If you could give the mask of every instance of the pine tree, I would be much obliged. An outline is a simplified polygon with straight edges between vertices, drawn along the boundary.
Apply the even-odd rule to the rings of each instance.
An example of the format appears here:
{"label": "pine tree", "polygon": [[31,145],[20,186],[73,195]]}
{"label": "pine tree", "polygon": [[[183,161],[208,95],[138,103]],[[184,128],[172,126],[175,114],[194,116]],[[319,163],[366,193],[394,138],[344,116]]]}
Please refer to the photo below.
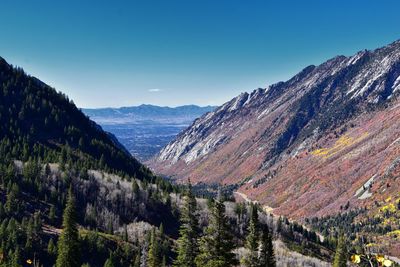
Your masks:
{"label": "pine tree", "polygon": [[10,266],[11,267],[20,267],[21,265],[21,257],[19,247],[17,247],[14,252]]}
{"label": "pine tree", "polygon": [[104,154],[102,154],[99,161],[99,167],[101,168],[105,168],[105,159]]}
{"label": "pine tree", "polygon": [[112,267],[116,266],[115,261],[115,259],[112,253],[110,252],[109,258],[105,261],[104,266],[105,267]]}
{"label": "pine tree", "polygon": [[133,199],[139,198],[138,197],[140,193],[139,185],[138,184],[135,178],[134,178],[132,182],[132,189]]}
{"label": "pine tree", "polygon": [[276,230],[278,234],[282,234],[281,233],[283,229],[282,228],[283,221],[282,223],[282,217],[280,216],[277,223],[277,230]]}
{"label": "pine tree", "polygon": [[15,183],[13,183],[7,193],[7,200],[5,204],[5,208],[8,214],[13,214],[17,212],[18,212],[18,207],[19,205],[17,200],[19,193],[19,188],[17,184]]}
{"label": "pine tree", "polygon": [[49,210],[49,216],[48,216],[51,223],[55,223],[56,213],[54,205],[52,205]]}
{"label": "pine tree", "polygon": [[156,231],[154,228],[151,233],[150,244],[148,255],[148,267],[159,267],[161,264],[161,259],[162,261],[160,250],[159,242]]}
{"label": "pine tree", "polygon": [[128,236],[127,226],[125,225],[124,225],[123,240],[126,242],[128,242],[129,237]]}
{"label": "pine tree", "polygon": [[196,266],[201,267],[223,267],[236,266],[237,262],[235,255],[232,251],[235,246],[227,218],[225,215],[225,206],[220,196],[213,206],[211,214],[211,220],[208,227],[206,229],[205,234],[200,241],[200,254],[195,258]]}
{"label": "pine tree", "polygon": [[53,239],[51,238],[48,244],[47,251],[49,255],[53,257],[56,256],[57,252],[57,248],[55,244],[54,243]]}
{"label": "pine tree", "polygon": [[45,176],[48,177],[49,177],[51,173],[51,169],[49,164],[47,163],[45,166]]}
{"label": "pine tree", "polygon": [[134,260],[133,267],[140,267],[140,247],[138,250],[138,254],[136,256]]}
{"label": "pine tree", "polygon": [[249,251],[248,255],[244,258],[243,262],[245,266],[250,267],[256,267],[259,265],[258,258],[259,241],[260,237],[259,230],[258,209],[256,205],[252,204],[251,207],[251,216],[249,225],[248,230],[248,234],[246,240],[246,247]]}
{"label": "pine tree", "polygon": [[198,243],[197,241],[199,233],[199,228],[197,215],[196,213],[197,205],[195,197],[193,194],[191,185],[189,180],[188,192],[186,193],[184,205],[182,209],[180,231],[179,229],[180,236],[177,242],[178,242],[177,257],[174,263],[174,266],[185,267],[190,267],[195,266],[195,259],[198,254]]}
{"label": "pine tree", "polygon": [[262,231],[261,238],[261,242],[259,260],[259,266],[262,267],[274,267],[276,266],[276,262],[274,253],[274,249],[272,239],[272,234],[269,230],[268,226],[264,224]]}
{"label": "pine tree", "polygon": [[165,235],[164,231],[164,227],[162,222],[159,227],[159,240],[160,254],[162,258],[166,260],[166,255],[170,254],[169,253],[170,245],[168,240]]}
{"label": "pine tree", "polygon": [[65,165],[67,158],[67,152],[64,146],[61,151],[61,153],[59,157],[59,165],[61,170],[64,171],[65,169]]}
{"label": "pine tree", "polygon": [[340,235],[337,245],[334,259],[333,266],[334,267],[343,267],[347,266],[347,254],[345,238],[343,235]]}
{"label": "pine tree", "polygon": [[76,219],[75,206],[75,201],[72,190],[72,187],[70,187],[68,195],[67,205],[64,211],[63,218],[63,229],[62,233],[58,242],[58,254],[56,264],[57,267],[75,267],[80,266],[79,243],[79,236]]}

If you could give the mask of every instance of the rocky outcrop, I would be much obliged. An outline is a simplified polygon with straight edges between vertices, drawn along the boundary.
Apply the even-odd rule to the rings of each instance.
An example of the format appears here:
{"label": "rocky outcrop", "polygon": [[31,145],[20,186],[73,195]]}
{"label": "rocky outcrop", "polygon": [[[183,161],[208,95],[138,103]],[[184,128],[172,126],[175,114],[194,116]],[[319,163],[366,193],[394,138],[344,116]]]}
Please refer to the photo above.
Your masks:
{"label": "rocky outcrop", "polygon": [[179,180],[190,178],[193,182],[215,182],[241,185],[240,190],[249,196],[273,207],[277,213],[303,218],[314,214],[321,215],[333,212],[348,202],[355,205],[363,205],[373,198],[361,200],[354,197],[356,191],[374,175],[378,175],[371,190],[380,190],[379,176],[397,158],[399,147],[400,122],[397,96],[400,90],[400,40],[385,47],[371,51],[362,51],[351,57],[338,56],[318,66],[309,66],[291,79],[248,93],[243,93],[215,110],[203,116],[162,150],[149,164],[156,172],[164,174]]}

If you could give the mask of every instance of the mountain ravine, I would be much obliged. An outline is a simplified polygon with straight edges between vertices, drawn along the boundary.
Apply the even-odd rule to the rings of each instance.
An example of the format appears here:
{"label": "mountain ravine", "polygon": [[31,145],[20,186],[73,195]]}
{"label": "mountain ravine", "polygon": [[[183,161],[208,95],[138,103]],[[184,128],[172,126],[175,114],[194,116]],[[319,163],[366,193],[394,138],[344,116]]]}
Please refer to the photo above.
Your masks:
{"label": "mountain ravine", "polygon": [[[279,262],[280,266],[330,266],[335,243],[323,242],[314,230],[309,231],[294,222],[273,217],[254,205],[233,202],[221,197],[214,200],[197,197],[191,187],[176,186],[163,178],[155,175],[126,151],[113,135],[103,131],[100,126],[87,118],[67,96],[26,73],[20,68],[13,67],[0,57],[0,266],[116,266],[120,267],[137,266],[159,267],[164,266],[237,266],[239,262],[249,258],[246,247],[250,225],[258,225],[262,231],[263,240],[254,235],[255,242],[269,248],[268,257],[258,257],[255,261]],[[189,258],[184,255],[190,255],[192,263],[182,263],[181,259]],[[224,242],[214,242],[215,235]],[[186,229],[193,229],[189,237]],[[193,254],[191,248],[199,247]],[[214,251],[210,259],[209,251]]]}
{"label": "mountain ravine", "polygon": [[239,186],[238,190],[251,198],[271,207],[274,213],[299,219],[336,213],[342,208],[367,207],[379,200],[396,195],[399,191],[398,177],[400,169],[400,103],[398,96],[400,89],[400,40],[373,51],[364,50],[350,57],[338,56],[327,61],[318,66],[308,66],[289,80],[242,94],[202,117],[159,152],[149,163],[153,170],[182,182],[190,178],[192,182],[235,184]]}

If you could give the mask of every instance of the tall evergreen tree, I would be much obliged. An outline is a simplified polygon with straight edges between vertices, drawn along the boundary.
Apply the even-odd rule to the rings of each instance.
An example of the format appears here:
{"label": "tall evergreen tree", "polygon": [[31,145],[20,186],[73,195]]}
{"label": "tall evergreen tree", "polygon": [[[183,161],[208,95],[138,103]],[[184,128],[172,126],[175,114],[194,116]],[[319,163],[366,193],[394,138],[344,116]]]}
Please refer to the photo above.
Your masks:
{"label": "tall evergreen tree", "polygon": [[58,242],[58,254],[56,263],[56,267],[75,267],[80,266],[79,240],[79,234],[76,219],[77,221],[75,207],[75,200],[71,186],[68,193],[68,198],[66,207],[64,211],[63,218],[63,229],[62,233]]}
{"label": "tall evergreen tree", "polygon": [[138,184],[135,178],[133,178],[132,183],[132,189],[133,199],[139,198],[138,197],[140,193],[140,189]]}
{"label": "tall evergreen tree", "polygon": [[140,267],[140,248],[139,246],[138,252],[135,257],[134,259],[133,266],[134,267]]}
{"label": "tall evergreen tree", "polygon": [[261,242],[259,260],[259,266],[262,267],[274,267],[276,266],[276,262],[274,253],[274,249],[272,239],[272,234],[269,230],[268,226],[264,224],[262,231],[261,238]]}
{"label": "tall evergreen tree", "polygon": [[161,251],[157,234],[155,229],[153,229],[151,233],[150,244],[148,255],[148,267],[160,267],[162,259],[161,256]]}
{"label": "tall evergreen tree", "polygon": [[227,218],[225,215],[225,206],[219,195],[218,200],[213,205],[211,213],[211,221],[205,231],[205,235],[200,239],[200,254],[196,258],[195,262],[198,267],[225,267],[234,266],[238,263],[234,253],[232,251],[235,246]]}
{"label": "tall evergreen tree", "polygon": [[246,240],[246,245],[245,245],[248,250],[248,254],[246,256],[243,261],[244,265],[248,267],[257,267],[259,264],[258,254],[259,250],[259,238],[260,240],[259,228],[258,209],[256,205],[252,203],[251,208],[251,215],[248,230],[248,234]]}
{"label": "tall evergreen tree", "polygon": [[335,255],[333,265],[333,267],[343,267],[347,266],[347,254],[346,243],[344,235],[340,235],[338,239]]}
{"label": "tall evergreen tree", "polygon": [[49,216],[48,216],[51,223],[54,223],[55,222],[56,214],[55,208],[54,205],[52,205],[49,210]]}
{"label": "tall evergreen tree", "polygon": [[105,267],[114,267],[116,266],[115,261],[114,255],[110,252],[109,258],[105,261],[104,266]]}
{"label": "tall evergreen tree", "polygon": [[20,251],[19,247],[17,247],[14,252],[10,266],[11,267],[20,267],[21,265],[21,258]]}
{"label": "tall evergreen tree", "polygon": [[47,249],[48,254],[52,257],[55,257],[57,253],[57,248],[55,244],[54,243],[53,239],[51,238],[49,241]]}
{"label": "tall evergreen tree", "polygon": [[197,241],[199,233],[199,229],[198,220],[196,212],[197,206],[196,200],[194,194],[193,194],[191,185],[189,180],[188,192],[186,193],[184,205],[182,209],[180,231],[179,229],[180,236],[177,242],[178,242],[177,257],[174,263],[174,266],[181,267],[190,267],[195,266],[195,259],[198,254],[198,243]]}

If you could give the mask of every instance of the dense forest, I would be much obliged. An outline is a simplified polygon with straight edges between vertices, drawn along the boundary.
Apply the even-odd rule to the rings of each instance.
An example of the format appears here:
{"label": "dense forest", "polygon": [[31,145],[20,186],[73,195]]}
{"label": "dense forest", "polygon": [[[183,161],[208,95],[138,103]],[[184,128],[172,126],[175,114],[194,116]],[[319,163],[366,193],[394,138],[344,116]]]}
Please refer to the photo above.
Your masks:
{"label": "dense forest", "polygon": [[330,220],[317,221],[313,218],[314,229],[328,237],[324,238],[316,232],[288,219],[265,213],[260,205],[252,203],[235,203],[231,193],[236,188],[200,185],[190,186],[174,185],[167,180],[157,176],[131,156],[115,139],[90,120],[65,96],[37,79],[25,74],[22,69],[13,67],[0,58],[0,266],[14,267],[19,266],[133,266],[137,267],[180,266],[224,267],[231,266],[245,266],[249,267],[276,266],[278,262],[283,266],[324,266],[328,262],[335,261],[336,266],[346,266],[350,251],[343,248],[349,245],[339,230],[332,232],[322,229],[322,225],[329,225],[324,229],[331,229]]}
{"label": "dense forest", "polygon": [[149,170],[137,161],[113,138],[83,114],[66,95],[59,93],[36,78],[26,75],[21,68],[15,68],[0,58],[0,133],[1,139],[0,148],[1,154],[9,159],[16,158],[26,161],[30,158],[40,158],[45,162],[57,162],[60,157],[65,161],[67,157],[81,168],[93,168],[122,173],[141,179],[152,175]]}

